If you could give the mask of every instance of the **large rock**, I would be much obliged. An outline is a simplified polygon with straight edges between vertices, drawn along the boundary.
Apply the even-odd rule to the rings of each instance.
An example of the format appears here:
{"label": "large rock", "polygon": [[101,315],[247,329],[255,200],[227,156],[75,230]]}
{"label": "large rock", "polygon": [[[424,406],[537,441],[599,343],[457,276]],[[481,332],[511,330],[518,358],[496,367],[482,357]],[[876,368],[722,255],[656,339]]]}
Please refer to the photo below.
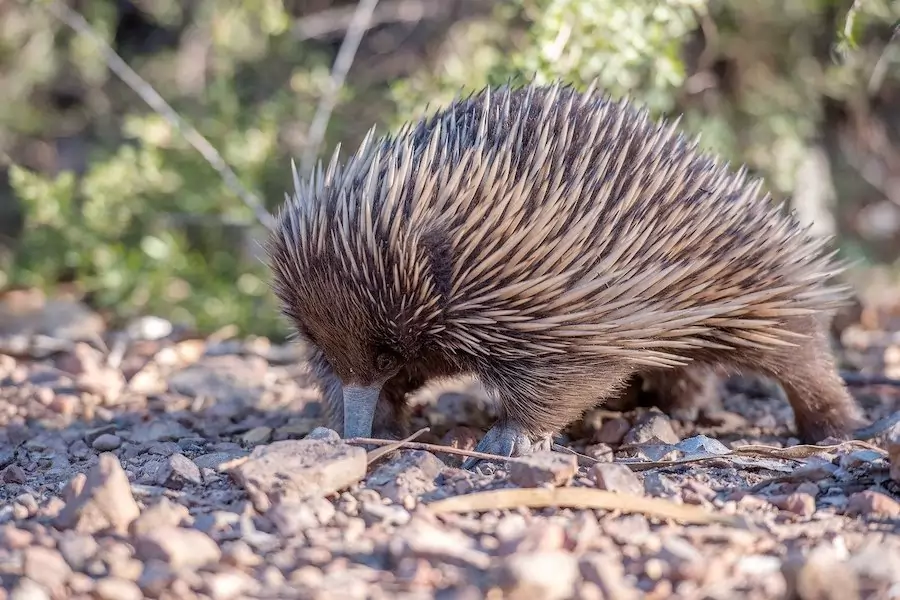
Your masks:
{"label": "large rock", "polygon": [[92,468],[85,479],[83,487],[64,507],[54,522],[59,529],[72,529],[84,533],[92,533],[109,529],[121,534],[126,534],[130,523],[138,517],[140,511],[133,497],[128,479],[116,456],[110,453],[101,453],[99,457],[98,463]]}
{"label": "large rock", "polygon": [[264,446],[257,446],[246,461],[230,471],[235,480],[248,491],[257,510],[264,511],[277,502],[291,503],[336,492],[359,481],[366,475],[367,455],[363,448],[343,443],[335,443],[319,440],[304,439],[300,440],[284,440]]}

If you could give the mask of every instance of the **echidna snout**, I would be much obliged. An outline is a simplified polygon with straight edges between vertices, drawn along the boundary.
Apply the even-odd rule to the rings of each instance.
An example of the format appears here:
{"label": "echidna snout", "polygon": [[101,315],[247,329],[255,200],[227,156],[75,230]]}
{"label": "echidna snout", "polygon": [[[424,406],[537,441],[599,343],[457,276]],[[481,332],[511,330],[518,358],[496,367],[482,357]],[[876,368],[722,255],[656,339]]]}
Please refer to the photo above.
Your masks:
{"label": "echidna snout", "polygon": [[860,412],[836,371],[825,328],[831,311],[847,302],[848,289],[831,281],[844,268],[833,261],[825,240],[814,238],[792,217],[760,193],[761,183],[703,153],[671,124],[653,120],[630,102],[560,85],[487,88],[393,134],[376,139],[372,131],[345,163],[335,157],[307,181],[294,176],[294,192],[281,211],[268,247],[275,289],[285,313],[312,350],[311,362],[321,377],[332,426],[350,436],[403,431],[408,414],[407,395],[433,378],[474,373],[499,402],[501,416],[476,449],[509,456],[547,445],[551,437],[590,408],[620,393],[631,378],[644,375],[686,395],[705,384],[676,385],[708,368],[758,372],[778,380],[793,408],[797,432],[803,442],[845,436],[861,422]]}

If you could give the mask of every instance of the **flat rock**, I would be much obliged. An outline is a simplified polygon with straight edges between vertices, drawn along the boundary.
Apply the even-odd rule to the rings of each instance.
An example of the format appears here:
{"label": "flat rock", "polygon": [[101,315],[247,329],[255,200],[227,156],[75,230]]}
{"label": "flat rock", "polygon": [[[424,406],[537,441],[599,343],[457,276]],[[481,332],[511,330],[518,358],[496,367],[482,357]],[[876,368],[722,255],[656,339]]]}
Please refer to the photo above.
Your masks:
{"label": "flat rock", "polygon": [[418,497],[436,488],[434,481],[445,468],[445,464],[432,453],[420,450],[404,450],[395,458],[384,464],[374,471],[366,480],[367,487],[374,489],[382,495],[396,503],[401,503],[406,496]]}
{"label": "flat rock", "polygon": [[218,563],[221,558],[221,552],[217,544],[206,534],[196,529],[169,526],[155,529],[136,538],[135,547],[136,554],[143,560],[158,560],[166,564],[176,571],[184,569],[196,569],[211,563]]}
{"label": "flat rock", "polygon": [[520,457],[520,459],[510,463],[509,470],[510,480],[515,484],[522,487],[535,487],[547,485],[560,486],[568,484],[574,476],[578,468],[577,457],[571,454],[549,451],[539,451]]}
{"label": "flat rock", "polygon": [[642,483],[630,468],[620,463],[598,463],[593,465],[589,471],[589,476],[594,482],[597,488],[605,490],[627,494],[640,495],[644,495],[644,487]]}
{"label": "flat rock", "polygon": [[332,443],[319,440],[284,440],[264,446],[257,446],[247,460],[230,471],[235,480],[248,491],[258,511],[266,511],[272,504],[282,501],[289,503],[332,493],[358,482],[366,475],[367,455],[363,448],[342,443]]}
{"label": "flat rock", "polygon": [[65,506],[56,519],[55,524],[59,529],[72,529],[84,533],[95,533],[109,528],[120,534],[125,534],[131,522],[138,517],[140,511],[133,497],[128,479],[116,456],[110,453],[101,453],[98,458],[98,462],[89,472],[80,491]]}

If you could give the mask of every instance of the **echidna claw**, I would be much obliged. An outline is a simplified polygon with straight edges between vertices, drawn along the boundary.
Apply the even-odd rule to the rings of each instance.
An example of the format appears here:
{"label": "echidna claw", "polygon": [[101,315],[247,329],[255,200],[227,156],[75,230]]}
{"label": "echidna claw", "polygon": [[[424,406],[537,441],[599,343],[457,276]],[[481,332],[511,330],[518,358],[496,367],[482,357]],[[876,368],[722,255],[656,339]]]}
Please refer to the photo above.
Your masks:
{"label": "echidna claw", "polygon": [[[520,456],[542,448],[546,445],[549,450],[549,439],[534,440],[530,434],[522,428],[522,426],[512,422],[499,422],[489,430],[475,448],[476,452],[491,454],[506,457]],[[462,463],[462,468],[470,470],[486,459],[471,457]]]}

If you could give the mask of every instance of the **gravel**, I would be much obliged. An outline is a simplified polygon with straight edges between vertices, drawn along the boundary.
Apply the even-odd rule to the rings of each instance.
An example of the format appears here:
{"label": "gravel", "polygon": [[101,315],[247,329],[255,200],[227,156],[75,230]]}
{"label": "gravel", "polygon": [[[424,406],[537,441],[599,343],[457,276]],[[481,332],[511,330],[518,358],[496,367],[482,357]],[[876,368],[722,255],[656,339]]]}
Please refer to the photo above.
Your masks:
{"label": "gravel", "polygon": [[[323,409],[296,346],[277,346],[260,338],[221,341],[173,338],[175,328],[154,326],[160,333],[133,341],[105,331],[117,360],[86,342],[61,337],[47,353],[31,337],[0,340],[0,407],[0,600],[173,598],[227,600],[249,598],[570,598],[599,599],[678,598],[888,598],[900,588],[900,434],[895,427],[868,445],[836,444],[790,458],[776,452],[793,444],[790,409],[779,395],[729,384],[725,389],[724,412],[691,423],[672,419],[652,408],[596,409],[557,441],[574,452],[539,452],[518,461],[480,465],[475,471],[460,470],[461,457],[430,448],[400,449],[376,458],[324,427]],[[431,427],[415,441],[471,450],[493,417],[482,389],[464,381],[431,386],[413,397],[413,428]],[[569,488],[611,491],[622,503],[617,509],[564,507],[437,511],[431,504],[488,490],[559,491]],[[721,516],[739,517],[746,527],[713,522],[689,525],[648,515],[636,503],[657,499]],[[900,410],[900,388],[871,386],[855,390],[871,421]],[[732,451],[748,443],[775,448],[757,455]],[[856,356],[880,352],[856,340]]]}

